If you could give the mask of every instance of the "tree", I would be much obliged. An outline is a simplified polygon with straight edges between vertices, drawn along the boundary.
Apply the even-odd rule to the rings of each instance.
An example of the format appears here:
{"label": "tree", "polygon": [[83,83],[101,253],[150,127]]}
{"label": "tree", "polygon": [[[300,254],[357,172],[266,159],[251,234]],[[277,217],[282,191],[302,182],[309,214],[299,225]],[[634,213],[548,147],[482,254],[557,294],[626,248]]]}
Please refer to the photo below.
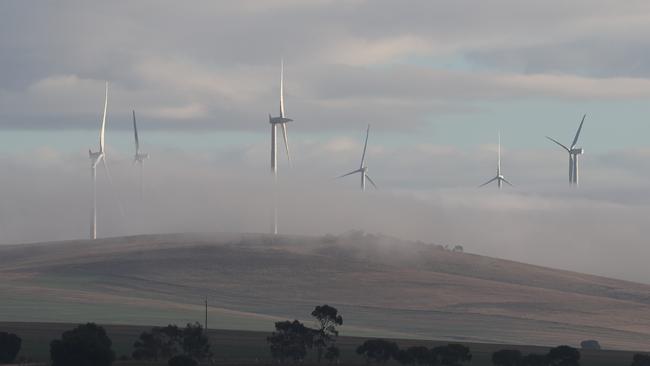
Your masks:
{"label": "tree", "polygon": [[498,366],[519,366],[522,360],[522,353],[518,350],[511,350],[503,349],[505,350],[500,350],[493,353],[492,357],[492,361],[493,365]]}
{"label": "tree", "polygon": [[599,350],[602,348],[597,340],[585,340],[580,343],[580,347],[583,349],[588,349]]}
{"label": "tree", "polygon": [[338,335],[338,330],[335,328],[343,324],[343,320],[337,309],[326,304],[321,306],[316,306],[311,315],[316,318],[319,327],[316,332],[314,341],[314,345],[317,350],[317,361],[320,362],[323,353],[326,349],[334,344]]}
{"label": "tree", "polygon": [[182,348],[185,354],[195,359],[202,360],[211,356],[209,340],[200,323],[196,322],[194,324],[188,323],[182,333]]}
{"label": "tree", "polygon": [[436,347],[431,350],[433,356],[440,365],[449,366],[459,366],[463,363],[471,361],[472,357],[471,353],[469,348],[463,345],[459,344],[449,344],[446,346],[442,346]]}
{"label": "tree", "polygon": [[338,361],[340,357],[340,350],[335,346],[329,346],[326,350],[324,357],[329,363],[333,363]]}
{"label": "tree", "polygon": [[367,362],[373,361],[379,363],[384,363],[392,358],[396,358],[399,350],[397,343],[381,339],[370,339],[372,340],[367,340],[356,349],[357,354],[365,356]]}
{"label": "tree", "polygon": [[633,361],[630,366],[650,366],[650,355],[642,354],[635,354],[633,357]]}
{"label": "tree", "polygon": [[433,357],[432,351],[426,347],[422,346],[412,346],[405,350],[400,350],[398,354],[398,361],[405,364],[426,365],[430,366],[434,366],[438,363],[435,357]]}
{"label": "tree", "polygon": [[197,366],[198,362],[192,358],[186,355],[177,355],[171,358],[170,358],[168,362],[168,366]]}
{"label": "tree", "polygon": [[563,345],[551,349],[547,355],[549,361],[549,365],[554,366],[578,366],[580,358],[580,352],[576,349],[569,346]]}
{"label": "tree", "polygon": [[111,348],[112,344],[103,327],[97,325],[93,323],[86,323],[63,333],[60,340],[53,340],[50,344],[50,353],[52,362],[51,366],[107,366],[111,365],[115,358],[115,354]]}
{"label": "tree", "polygon": [[15,359],[20,350],[22,342],[22,339],[15,334],[8,333],[4,332],[0,332],[0,363],[12,363]]}
{"label": "tree", "polygon": [[283,321],[275,323],[275,331],[266,339],[270,346],[271,356],[278,361],[283,362],[288,359],[295,361],[300,361],[304,359],[307,353],[307,349],[312,347],[313,343],[313,330],[306,327],[297,320],[292,321]]}
{"label": "tree", "polygon": [[153,327],[150,332],[143,332],[140,336],[139,340],[134,343],[135,350],[132,355],[135,360],[152,360],[156,361],[160,359],[168,359],[179,353],[179,348],[183,332],[175,325],[169,325],[165,327]]}
{"label": "tree", "polygon": [[524,366],[547,366],[549,365],[549,361],[547,355],[533,354],[528,354],[522,358],[522,362],[521,365]]}

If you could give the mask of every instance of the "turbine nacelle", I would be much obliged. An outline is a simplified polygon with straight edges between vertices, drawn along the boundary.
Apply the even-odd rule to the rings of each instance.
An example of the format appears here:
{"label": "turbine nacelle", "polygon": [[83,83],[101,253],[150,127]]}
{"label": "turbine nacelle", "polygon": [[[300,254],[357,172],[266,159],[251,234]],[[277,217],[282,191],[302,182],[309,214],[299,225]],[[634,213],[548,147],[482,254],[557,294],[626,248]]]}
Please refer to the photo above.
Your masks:
{"label": "turbine nacelle", "polygon": [[269,123],[274,124],[281,124],[290,122],[294,121],[292,119],[284,117],[273,117],[269,115]]}
{"label": "turbine nacelle", "polygon": [[139,153],[135,155],[134,160],[136,162],[142,162],[150,157],[148,153]]}
{"label": "turbine nacelle", "polygon": [[576,155],[580,155],[584,153],[584,149],[582,148],[573,148],[570,150],[570,154]]}
{"label": "turbine nacelle", "polygon": [[101,159],[103,158],[104,154],[103,152],[92,152],[89,148],[89,157],[91,161],[91,165],[92,167],[96,167],[96,166]]}

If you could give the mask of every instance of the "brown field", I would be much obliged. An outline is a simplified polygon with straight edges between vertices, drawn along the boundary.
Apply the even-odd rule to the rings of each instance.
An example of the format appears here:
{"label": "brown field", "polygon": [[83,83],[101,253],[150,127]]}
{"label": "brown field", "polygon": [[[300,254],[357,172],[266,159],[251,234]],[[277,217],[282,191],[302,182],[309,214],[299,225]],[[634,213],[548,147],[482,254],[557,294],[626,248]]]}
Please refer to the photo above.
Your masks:
{"label": "brown field", "polygon": [[159,325],[203,320],[203,297],[209,298],[209,324],[215,328],[268,332],[276,320],[298,318],[309,322],[309,314],[315,305],[326,303],[338,307],[345,319],[341,335],[387,337],[409,339],[435,339],[465,342],[548,346],[562,344],[576,345],[583,339],[597,339],[607,349],[650,350],[650,286],[468,254],[451,252],[426,244],[358,234],[335,237],[270,237],[262,235],[226,234],[201,235],[177,234],[6,246],[0,246],[0,321],[55,322],[97,322],[103,324],[144,324]]}

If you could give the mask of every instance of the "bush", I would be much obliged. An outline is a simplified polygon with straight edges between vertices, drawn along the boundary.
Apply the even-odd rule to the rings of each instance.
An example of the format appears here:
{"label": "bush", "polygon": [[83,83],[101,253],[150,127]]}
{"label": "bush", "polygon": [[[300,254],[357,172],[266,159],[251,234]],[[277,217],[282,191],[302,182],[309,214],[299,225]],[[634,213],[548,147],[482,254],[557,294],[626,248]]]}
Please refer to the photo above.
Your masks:
{"label": "bush", "polygon": [[602,348],[597,340],[585,340],[580,343],[580,347],[583,349],[586,349],[599,350]]}
{"label": "bush", "polygon": [[449,366],[458,366],[463,363],[471,361],[472,357],[471,353],[469,348],[463,345],[459,344],[449,344],[446,346],[441,346],[431,349],[432,355],[440,365]]}
{"label": "bush", "polygon": [[632,366],[650,366],[650,355],[642,354],[635,354],[633,357],[633,361],[631,365]]}
{"label": "bush", "polygon": [[524,366],[547,366],[549,365],[549,361],[547,355],[533,354],[529,354],[525,356],[522,359],[521,365]]}
{"label": "bush", "polygon": [[12,363],[15,359],[20,350],[22,341],[17,335],[4,332],[0,332],[0,363]]}
{"label": "bush", "polygon": [[202,360],[211,356],[209,340],[201,325],[197,322],[193,324],[188,323],[182,333],[182,348],[185,354],[198,360]]}
{"label": "bush", "polygon": [[52,362],[51,366],[110,366],[113,362],[115,358],[115,354],[111,348],[112,344],[103,327],[97,325],[93,323],[86,323],[63,333],[60,340],[53,340],[50,344],[50,353]]}
{"label": "bush", "polygon": [[493,353],[492,357],[492,361],[493,365],[498,366],[519,366],[522,360],[522,353],[518,350],[500,350]]}
{"label": "bush", "polygon": [[392,358],[396,358],[399,350],[398,345],[394,342],[388,341],[381,339],[370,339],[372,340],[367,340],[357,348],[356,352],[359,354],[364,356],[368,362],[373,361],[379,363],[384,363]]}
{"label": "bush", "polygon": [[580,358],[580,352],[576,349],[570,346],[562,345],[554,348],[550,350],[547,356],[549,360],[549,365],[554,366],[578,366]]}
{"label": "bush", "polygon": [[335,346],[331,346],[326,349],[324,356],[325,359],[330,363],[338,362],[340,357],[340,350]]}
{"label": "bush", "polygon": [[190,357],[185,355],[177,355],[173,357],[168,361],[168,366],[197,366],[198,362]]}

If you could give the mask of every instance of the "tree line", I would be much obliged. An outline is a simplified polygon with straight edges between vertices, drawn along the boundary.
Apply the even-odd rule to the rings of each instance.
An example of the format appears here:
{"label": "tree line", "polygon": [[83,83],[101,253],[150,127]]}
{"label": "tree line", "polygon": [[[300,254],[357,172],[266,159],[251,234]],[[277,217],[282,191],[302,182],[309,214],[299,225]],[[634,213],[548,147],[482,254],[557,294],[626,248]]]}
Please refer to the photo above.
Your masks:
{"label": "tree line", "polygon": [[[343,319],[336,308],[328,305],[315,306],[311,314],[316,324],[315,328],[308,327],[297,320],[275,322],[275,330],[267,339],[271,356],[278,363],[303,363],[312,349],[318,363],[324,360],[330,363],[340,362],[341,354],[337,344],[339,333],[338,327],[343,324]],[[133,345],[134,349],[131,356],[135,360],[149,362],[165,362],[170,366],[197,366],[200,362],[214,364],[213,354],[207,333],[199,323],[188,323],[184,328],[171,324],[164,327],[155,327],[141,333],[138,339]],[[429,348],[421,345],[402,348],[394,341],[379,339],[367,339],[356,348],[356,353],[365,359],[368,364],[374,363],[380,365],[392,361],[405,366],[462,366],[472,361],[471,349],[463,344],[452,343]],[[50,341],[50,366],[111,366],[116,359],[111,340],[103,327],[93,323],[87,323],[63,332],[60,338]],[[579,366],[581,355],[578,349],[565,345],[551,348],[547,353],[531,353],[525,355],[517,349],[502,349],[493,353],[491,359],[493,366]],[[0,331],[0,365],[15,362],[22,345],[22,339],[15,334]],[[650,366],[650,355],[638,353],[633,355],[630,366]]]}

